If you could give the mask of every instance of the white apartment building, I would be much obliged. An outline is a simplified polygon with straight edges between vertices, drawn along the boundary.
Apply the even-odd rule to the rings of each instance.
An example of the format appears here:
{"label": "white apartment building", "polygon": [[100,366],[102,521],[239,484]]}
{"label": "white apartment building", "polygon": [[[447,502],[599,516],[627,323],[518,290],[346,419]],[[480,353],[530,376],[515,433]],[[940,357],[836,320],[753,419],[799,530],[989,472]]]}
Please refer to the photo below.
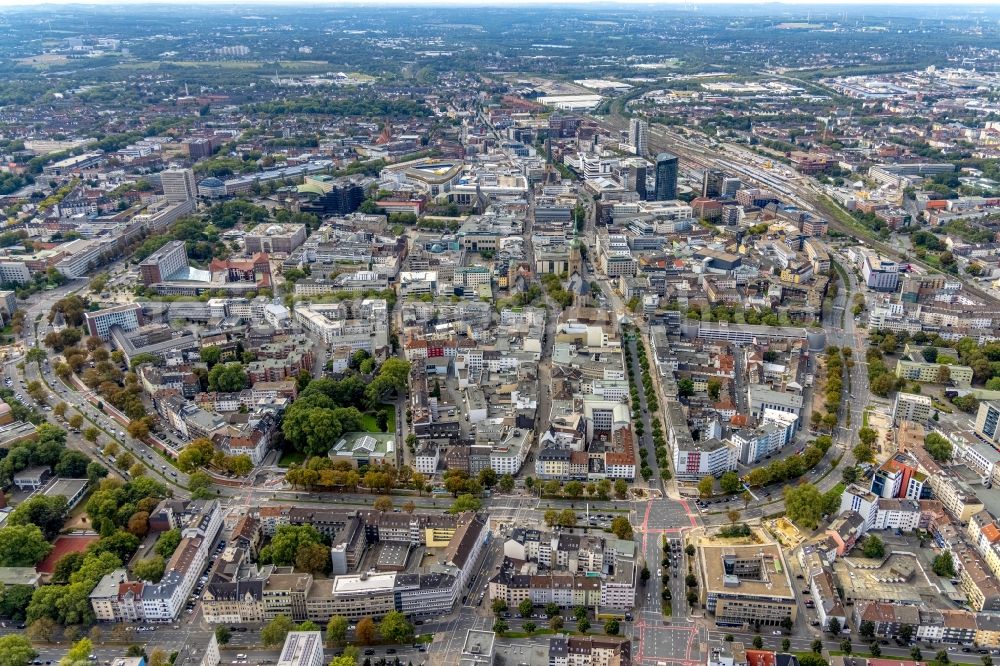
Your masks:
{"label": "white apartment building", "polygon": [[197,195],[197,188],[192,169],[172,168],[160,172],[160,179],[165,199],[171,203],[181,203],[195,199]]}
{"label": "white apartment building", "polygon": [[861,515],[864,520],[865,531],[875,528],[878,523],[878,505],[880,498],[870,491],[852,483],[845,490],[841,498],[840,513],[847,511],[854,511]]}
{"label": "white apartment building", "polygon": [[387,302],[383,299],[366,299],[360,302],[352,302],[348,308],[346,302],[325,304],[297,304],[294,311],[295,320],[307,330],[321,337],[325,343],[337,347],[346,346],[354,350],[363,349],[371,353],[388,345]]}
{"label": "white apartment building", "polygon": [[[98,619],[106,621],[124,621],[171,622],[177,619],[206,564],[212,547],[222,526],[222,512],[218,501],[214,500],[195,506],[197,511],[182,517],[182,540],[166,565],[166,573],[158,584],[141,581],[130,582],[122,577],[123,570],[113,572],[102,579],[90,596],[91,605]],[[120,593],[122,583],[127,583],[125,594]]]}
{"label": "white apartment building", "polygon": [[873,528],[881,530],[890,529],[910,532],[919,527],[921,514],[919,502],[915,500],[905,499],[890,499],[880,498],[877,503],[877,516]]}
{"label": "white apartment building", "polygon": [[867,287],[877,291],[895,291],[899,282],[899,264],[870,250],[862,250],[861,255],[861,271]]}
{"label": "white apartment building", "polygon": [[931,398],[925,395],[899,392],[896,397],[893,408],[892,414],[894,422],[898,423],[903,420],[923,423],[927,421],[931,418],[933,411]]}
{"label": "white apartment building", "polygon": [[109,331],[114,326],[119,326],[127,332],[136,330],[140,324],[141,305],[136,304],[126,304],[84,314],[84,320],[90,335],[96,336],[106,341],[110,338]]}
{"label": "white apartment building", "polygon": [[426,475],[432,475],[436,473],[439,462],[439,448],[435,443],[429,442],[419,448],[414,457],[414,470]]}
{"label": "white apartment building", "polygon": [[8,283],[25,284],[31,280],[30,272],[23,262],[13,261],[0,261],[0,283]]}

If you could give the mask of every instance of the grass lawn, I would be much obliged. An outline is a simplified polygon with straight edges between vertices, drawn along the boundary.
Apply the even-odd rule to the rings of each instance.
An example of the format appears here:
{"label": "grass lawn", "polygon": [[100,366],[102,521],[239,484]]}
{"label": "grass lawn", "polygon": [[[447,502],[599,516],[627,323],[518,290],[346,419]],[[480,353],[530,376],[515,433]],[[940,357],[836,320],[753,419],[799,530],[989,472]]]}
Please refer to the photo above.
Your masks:
{"label": "grass lawn", "polygon": [[[382,432],[379,428],[377,423],[376,416],[377,411],[365,412],[362,416],[362,428],[367,432],[377,433]],[[393,405],[384,405],[380,408],[386,415],[388,424],[386,432],[395,433],[395,409]]]}
{"label": "grass lawn", "polygon": [[302,465],[306,459],[305,453],[292,450],[284,450],[281,457],[278,462],[279,467],[287,468],[294,464]]}
{"label": "grass lawn", "polygon": [[[502,634],[503,638],[522,639],[530,637],[528,636],[551,635],[557,633],[551,629],[546,627],[547,628],[538,628],[530,634],[524,631],[509,631]],[[576,634],[577,633],[569,630],[564,630],[558,633]]]}

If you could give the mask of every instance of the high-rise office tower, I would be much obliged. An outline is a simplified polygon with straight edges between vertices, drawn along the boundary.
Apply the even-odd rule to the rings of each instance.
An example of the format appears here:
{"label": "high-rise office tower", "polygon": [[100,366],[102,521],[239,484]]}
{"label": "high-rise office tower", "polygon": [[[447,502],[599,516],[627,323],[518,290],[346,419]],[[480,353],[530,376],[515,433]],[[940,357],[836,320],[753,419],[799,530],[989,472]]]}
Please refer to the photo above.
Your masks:
{"label": "high-rise office tower", "polygon": [[727,177],[723,178],[719,196],[725,198],[732,199],[743,185],[738,177]]}
{"label": "high-rise office tower", "polygon": [[646,161],[634,160],[628,165],[628,173],[629,189],[638,193],[640,200],[645,200],[647,196],[646,181]]}
{"label": "high-rise office tower", "polygon": [[723,171],[714,169],[708,169],[703,174],[703,179],[702,196],[712,198],[721,196],[722,191],[723,182],[726,176]]}
{"label": "high-rise office tower", "polygon": [[648,126],[646,122],[639,119],[634,118],[630,120],[629,131],[629,144],[634,148],[636,156],[643,157],[646,155],[648,146]]}
{"label": "high-rise office tower", "polygon": [[196,199],[197,190],[192,169],[171,168],[160,172],[160,179],[166,200],[171,203],[180,203]]}
{"label": "high-rise office tower", "polygon": [[673,200],[677,198],[678,156],[665,152],[657,155],[656,160],[655,185],[654,200],[660,201],[667,200]]}

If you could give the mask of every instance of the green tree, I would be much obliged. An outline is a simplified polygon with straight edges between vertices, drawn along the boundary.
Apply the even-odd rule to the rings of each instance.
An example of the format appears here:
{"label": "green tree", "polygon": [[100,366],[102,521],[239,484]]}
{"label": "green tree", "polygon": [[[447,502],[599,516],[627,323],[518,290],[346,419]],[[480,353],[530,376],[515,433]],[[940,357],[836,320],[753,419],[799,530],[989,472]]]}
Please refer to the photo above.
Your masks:
{"label": "green tree", "polygon": [[811,646],[811,650],[816,654],[821,654],[823,649],[823,643],[821,639],[813,639]]}
{"label": "green tree", "polygon": [[52,544],[48,542],[39,527],[35,525],[12,525],[4,528],[4,538],[0,540],[0,566],[7,567],[33,567],[48,555],[52,548]]}
{"label": "green tree", "polygon": [[219,362],[221,356],[221,350],[218,346],[210,345],[201,349],[200,354],[201,360],[207,364],[210,370]]}
{"label": "green tree", "polygon": [[611,520],[610,531],[621,540],[631,540],[633,536],[633,530],[628,518],[625,516],[618,516]]}
{"label": "green tree", "polygon": [[60,666],[72,666],[78,663],[87,663],[89,655],[92,653],[93,645],[89,638],[83,638],[74,643],[65,656],[60,661]]}
{"label": "green tree", "polygon": [[484,468],[479,473],[477,477],[479,484],[486,488],[491,488],[498,482],[498,477],[495,471],[490,468]]}
{"label": "green tree", "polygon": [[260,631],[261,642],[268,647],[281,645],[290,631],[294,630],[295,626],[291,619],[284,615],[278,615],[264,626]]}
{"label": "green tree", "polygon": [[0,616],[4,617],[20,622],[25,619],[27,608],[31,601],[35,589],[29,585],[6,585],[0,591]]}
{"label": "green tree", "polygon": [[836,617],[831,617],[828,622],[827,627],[828,632],[835,636],[839,635],[842,629],[841,625],[839,621]]}
{"label": "green tree", "polygon": [[379,632],[383,639],[393,643],[408,643],[412,641],[413,635],[413,627],[407,620],[405,615],[398,611],[389,611],[383,618],[379,625]]}
{"label": "green tree", "polygon": [[27,638],[21,634],[13,633],[0,637],[0,666],[26,666],[32,662],[38,655]]}
{"label": "green tree", "polygon": [[159,555],[154,556],[141,560],[132,566],[133,574],[137,579],[153,583],[157,583],[162,579],[165,569],[165,561],[163,557]]}
{"label": "green tree", "polygon": [[500,477],[498,485],[501,491],[506,493],[510,493],[514,489],[515,483],[514,478],[509,474],[505,474]]}
{"label": "green tree", "polygon": [[932,563],[932,569],[938,576],[951,578],[956,575],[953,558],[950,551],[945,550],[941,554],[936,556]]}
{"label": "green tree", "polygon": [[28,619],[29,623],[27,627],[26,635],[32,642],[52,642],[54,634],[57,628],[57,624],[51,617],[45,616],[40,616],[34,619],[29,611]]}
{"label": "green tree", "polygon": [[870,445],[860,442],[853,447],[852,452],[855,459],[858,463],[870,463],[875,461],[875,455],[873,450]]}
{"label": "green tree", "polygon": [[334,645],[340,645],[344,644],[346,640],[349,623],[346,617],[335,615],[329,619],[327,626],[327,638],[328,642]]}
{"label": "green tree", "polygon": [[35,525],[41,529],[46,539],[51,541],[56,537],[62,528],[66,518],[67,510],[67,499],[61,495],[53,496],[35,495],[20,503],[8,517],[8,524],[22,526]]}
{"label": "green tree", "polygon": [[781,651],[785,653],[789,652],[791,644],[789,639],[787,637],[782,640],[781,647]]}
{"label": "green tree", "polygon": [[701,478],[697,485],[697,488],[701,497],[704,498],[711,497],[713,493],[715,480],[712,476],[706,476]]}
{"label": "green tree", "polygon": [[310,525],[279,525],[270,544],[262,549],[260,555],[260,561],[281,566],[287,566],[295,563],[296,555],[299,549],[310,544],[323,544],[323,536]]}
{"label": "green tree", "polygon": [[614,486],[614,490],[615,494],[619,499],[623,499],[626,497],[628,488],[627,484],[624,479],[615,479]]}
{"label": "green tree", "polygon": [[176,528],[167,531],[160,534],[155,546],[155,550],[161,557],[168,558],[173,554],[181,540],[181,533],[180,529]]}
{"label": "green tree", "polygon": [[937,432],[931,432],[925,438],[924,447],[934,460],[941,462],[946,462],[952,459],[953,454],[953,450],[951,442]]}
{"label": "green tree", "polygon": [[860,622],[859,631],[861,638],[869,641],[875,638],[875,627],[874,623],[868,620]]}
{"label": "green tree", "polygon": [[707,385],[707,390],[709,398],[714,402],[718,402],[720,397],[722,383],[719,378],[714,377],[709,379]]}
{"label": "green tree", "polygon": [[228,627],[224,626],[218,626],[215,630],[215,634],[217,641],[220,645],[227,645],[230,641],[232,634]]}
{"label": "green tree", "polygon": [[606,621],[604,626],[604,630],[607,635],[614,636],[618,635],[620,628],[619,621],[613,618]]}
{"label": "green tree", "polygon": [[478,511],[482,505],[481,501],[476,497],[470,494],[462,494],[457,497],[450,508],[448,510],[449,513],[461,513],[467,511]]}
{"label": "green tree", "polygon": [[794,487],[786,487],[784,493],[786,514],[789,519],[809,529],[815,529],[822,514],[822,496],[813,484],[804,483]]}
{"label": "green tree", "polygon": [[753,647],[758,650],[763,649],[763,639],[759,634],[754,636],[752,643]]}
{"label": "green tree", "polygon": [[866,537],[861,550],[866,558],[877,559],[882,559],[884,556],[884,545],[881,539],[877,535],[871,534]]}
{"label": "green tree", "polygon": [[491,609],[494,614],[498,616],[507,611],[508,610],[508,606],[505,600],[498,598],[494,599],[491,605]]}
{"label": "green tree", "polygon": [[518,611],[520,615],[524,618],[530,617],[534,610],[534,606],[531,600],[526,598],[518,604]]}
{"label": "green tree", "polygon": [[727,471],[722,476],[720,479],[720,485],[723,492],[731,494],[739,491],[742,487],[742,483],[739,477],[735,472]]}
{"label": "green tree", "polygon": [[357,666],[360,652],[355,646],[347,646],[341,654],[333,658],[329,666]]}
{"label": "green tree", "polygon": [[238,362],[232,362],[224,364],[217,364],[209,371],[208,378],[209,389],[212,391],[227,392],[237,392],[242,390],[248,386],[248,378],[242,364]]}

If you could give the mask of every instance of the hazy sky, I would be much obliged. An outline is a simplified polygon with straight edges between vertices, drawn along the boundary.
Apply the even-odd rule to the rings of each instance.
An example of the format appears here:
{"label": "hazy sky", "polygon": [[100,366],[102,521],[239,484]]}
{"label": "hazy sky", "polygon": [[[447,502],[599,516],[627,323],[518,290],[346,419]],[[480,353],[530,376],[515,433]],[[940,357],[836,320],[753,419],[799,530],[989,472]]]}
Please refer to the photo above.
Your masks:
{"label": "hazy sky", "polygon": [[172,4],[194,6],[207,4],[236,6],[255,5],[288,6],[314,6],[389,5],[402,6],[411,5],[492,6],[505,7],[510,6],[587,5],[611,8],[618,6],[656,6],[693,9],[700,5],[754,5],[758,11],[771,6],[778,11],[792,11],[804,5],[811,6],[821,5],[832,8],[841,5],[866,5],[874,7],[940,6],[943,10],[958,13],[965,7],[977,6],[996,7],[998,0],[963,0],[958,3],[945,3],[940,0],[845,0],[834,2],[827,0],[799,0],[780,2],[753,0],[700,0],[696,2],[667,0],[656,0],[641,2],[615,2],[611,0],[351,0],[347,2],[308,0],[216,0],[98,0],[47,0],[41,3],[34,3],[23,0],[0,0],[0,7],[30,7],[43,11],[49,5],[94,5],[127,7],[148,4]]}

